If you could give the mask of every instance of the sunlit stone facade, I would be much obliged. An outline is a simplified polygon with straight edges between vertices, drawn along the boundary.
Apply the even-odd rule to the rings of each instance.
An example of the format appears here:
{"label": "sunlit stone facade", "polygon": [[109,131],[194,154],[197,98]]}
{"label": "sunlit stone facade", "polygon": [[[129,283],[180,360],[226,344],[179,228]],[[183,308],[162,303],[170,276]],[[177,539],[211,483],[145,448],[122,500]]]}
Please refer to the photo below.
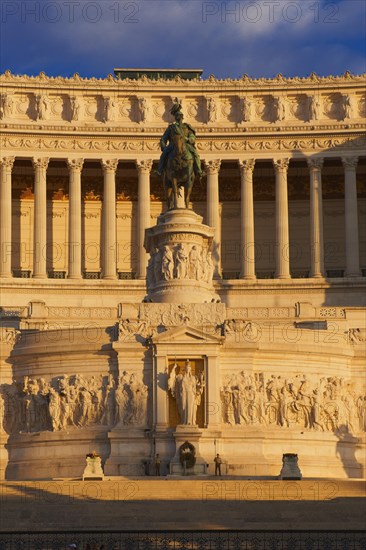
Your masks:
{"label": "sunlit stone facade", "polygon": [[[0,198],[1,292],[1,473],[11,480],[82,475],[85,454],[95,449],[100,452],[107,475],[143,474],[145,462],[159,451],[166,472],[176,451],[178,415],[166,383],[175,360],[180,367],[188,357],[195,373],[204,373],[205,387],[197,412],[199,454],[210,464],[218,451],[227,462],[228,474],[277,475],[283,452],[297,452],[303,476],[361,477],[364,471],[366,414],[365,384],[366,188],[365,122],[366,112],[365,76],[291,78],[220,80],[148,80],[88,79],[15,76],[7,72],[1,76],[0,116],[2,121]],[[197,145],[207,176],[192,189],[192,208],[211,229],[214,284],[213,303],[178,296],[164,304],[146,302],[146,275],[149,256],[144,247],[145,231],[156,223],[165,206],[162,185],[155,172],[160,155],[159,140],[169,122],[172,102],[180,100],[185,118],[197,131]]]}

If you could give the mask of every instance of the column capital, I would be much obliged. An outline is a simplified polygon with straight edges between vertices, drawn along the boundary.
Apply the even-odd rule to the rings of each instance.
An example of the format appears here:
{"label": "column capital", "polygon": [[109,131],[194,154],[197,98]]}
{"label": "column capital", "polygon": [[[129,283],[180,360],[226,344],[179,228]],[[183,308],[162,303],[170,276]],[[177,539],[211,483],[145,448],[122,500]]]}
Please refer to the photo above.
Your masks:
{"label": "column capital", "polygon": [[350,157],[341,157],[342,163],[345,169],[356,169],[358,162],[358,158],[357,156],[354,156]]}
{"label": "column capital", "polygon": [[320,157],[316,157],[318,158],[307,158],[307,163],[310,170],[313,169],[321,169],[323,165],[324,161],[324,158]]}
{"label": "column capital", "polygon": [[33,167],[36,169],[38,168],[43,169],[47,169],[50,159],[50,158],[45,157],[41,157],[39,158],[33,157],[32,160]]}
{"label": "column capital", "polygon": [[153,160],[151,159],[136,159],[135,164],[136,162],[136,166],[138,173],[138,174],[145,173],[150,173],[153,164]]}
{"label": "column capital", "polygon": [[3,166],[9,169],[12,169],[15,159],[15,157],[4,157],[0,158],[0,166]]}
{"label": "column capital", "polygon": [[281,158],[277,159],[273,159],[273,164],[275,171],[287,171],[289,164],[290,159],[288,158]]}
{"label": "column capital", "polygon": [[251,172],[253,172],[254,171],[256,159],[245,159],[241,160],[238,160],[238,163],[240,170]]}
{"label": "column capital", "polygon": [[205,160],[204,162],[207,169],[207,173],[210,175],[217,174],[219,171],[221,163],[221,159],[215,159],[211,160]]}
{"label": "column capital", "polygon": [[103,171],[111,171],[116,172],[118,165],[119,159],[101,159],[101,163],[102,165]]}
{"label": "column capital", "polygon": [[73,159],[67,159],[67,164],[70,171],[74,169],[77,170],[81,171],[83,167],[84,159],[80,158],[77,158]]}

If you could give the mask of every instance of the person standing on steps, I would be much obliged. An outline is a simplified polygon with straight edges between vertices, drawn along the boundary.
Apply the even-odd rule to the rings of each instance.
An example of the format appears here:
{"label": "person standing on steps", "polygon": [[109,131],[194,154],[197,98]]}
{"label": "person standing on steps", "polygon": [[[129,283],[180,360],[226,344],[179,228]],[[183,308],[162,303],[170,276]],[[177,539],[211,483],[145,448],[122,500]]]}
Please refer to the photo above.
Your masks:
{"label": "person standing on steps", "polygon": [[219,454],[218,453],[214,459],[215,467],[215,476],[219,475],[219,476],[223,475],[221,473],[221,468],[222,460]]}
{"label": "person standing on steps", "polygon": [[155,474],[156,476],[160,476],[160,468],[161,462],[159,454],[156,454],[155,461]]}

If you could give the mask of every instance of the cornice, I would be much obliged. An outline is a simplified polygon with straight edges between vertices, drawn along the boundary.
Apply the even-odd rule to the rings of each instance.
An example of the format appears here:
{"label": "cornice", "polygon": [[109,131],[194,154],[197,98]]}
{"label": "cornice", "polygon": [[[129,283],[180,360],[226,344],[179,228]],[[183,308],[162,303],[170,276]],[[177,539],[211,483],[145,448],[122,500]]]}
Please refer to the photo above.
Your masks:
{"label": "cornice", "polygon": [[[343,134],[339,133],[330,135],[326,133],[320,135],[309,134],[300,136],[290,134],[280,135],[250,136],[216,136],[202,137],[197,140],[197,149],[203,156],[218,153],[228,157],[233,154],[255,151],[261,152],[280,151],[289,151],[300,154],[304,151],[328,150],[328,156],[339,155],[341,150],[364,151],[366,144],[366,135],[362,133]],[[14,135],[3,132],[0,141],[0,145],[4,154],[19,151],[33,153],[36,149],[50,152],[65,153],[82,152],[95,155],[99,152],[123,155],[127,154],[131,155],[150,154],[154,157],[160,155],[159,140],[151,136],[96,136],[48,135],[24,134]]]}
{"label": "cornice", "polygon": [[[253,135],[257,137],[261,134],[265,137],[272,136],[301,135],[306,136],[325,135],[341,135],[355,133],[362,135],[366,133],[366,125],[362,123],[349,123],[339,122],[331,124],[322,124],[316,125],[307,123],[291,125],[268,124],[267,126],[249,126],[244,128],[238,125],[225,127],[213,126],[208,129],[206,125],[196,122],[195,127],[200,130],[196,140],[203,139],[231,136],[238,138],[242,137],[246,139]],[[77,126],[68,124],[40,124],[35,122],[30,124],[16,124],[6,123],[2,125],[4,135],[41,136],[53,136],[88,137],[92,137],[119,138],[130,134],[141,139],[155,139],[163,134],[167,126],[151,126],[140,129],[135,126],[112,126],[98,125],[86,127],[82,125]]]}
{"label": "cornice", "polygon": [[161,79],[150,79],[145,76],[137,80],[126,79],[121,81],[110,74],[105,78],[83,78],[77,73],[70,77],[49,77],[42,71],[38,76],[16,75],[7,70],[0,77],[0,83],[34,87],[46,86],[59,88],[61,84],[66,87],[105,88],[113,89],[120,88],[126,88],[126,90],[145,88],[162,89],[166,90],[180,88],[185,89],[189,88],[202,90],[202,88],[211,89],[233,86],[238,92],[240,87],[261,88],[265,87],[279,89],[283,87],[292,87],[296,89],[300,86],[304,88],[310,88],[322,86],[327,87],[358,84],[365,85],[366,81],[366,74],[354,75],[348,71],[341,75],[320,76],[313,72],[309,77],[285,77],[280,73],[273,78],[251,78],[245,74],[241,77],[236,79],[218,79],[212,74],[206,79],[184,80],[179,77],[168,81]]}

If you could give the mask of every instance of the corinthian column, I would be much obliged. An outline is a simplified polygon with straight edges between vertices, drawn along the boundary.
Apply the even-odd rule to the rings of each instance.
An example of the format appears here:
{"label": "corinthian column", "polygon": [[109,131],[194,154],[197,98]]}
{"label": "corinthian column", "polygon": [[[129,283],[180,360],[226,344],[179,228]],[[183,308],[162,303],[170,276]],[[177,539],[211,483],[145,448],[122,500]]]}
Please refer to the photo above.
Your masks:
{"label": "corinthian column", "polygon": [[83,165],[83,159],[68,159],[69,177],[69,216],[68,255],[68,278],[73,279],[80,279],[82,275],[81,274],[81,173]]}
{"label": "corinthian column", "polygon": [[102,218],[102,275],[103,279],[116,279],[117,264],[116,257],[116,201],[115,176],[118,164],[118,159],[110,159],[108,160],[102,160],[102,164],[104,175],[103,211]]}
{"label": "corinthian column", "polygon": [[219,206],[219,172],[221,161],[220,159],[216,159],[205,162],[207,174],[207,225],[208,225],[214,228],[214,234],[212,250],[212,257],[214,265],[214,277],[221,277],[221,230]]}
{"label": "corinthian column", "polygon": [[255,254],[254,231],[254,213],[253,190],[253,173],[255,165],[255,159],[248,159],[239,162],[241,178],[241,272],[240,277],[246,279],[255,279]]}
{"label": "corinthian column", "polygon": [[146,271],[148,258],[144,246],[145,230],[151,225],[150,218],[150,173],[153,162],[152,160],[137,160],[136,164],[138,172],[138,269],[137,274],[138,278],[146,278]]}
{"label": "corinthian column", "polygon": [[34,234],[33,257],[33,277],[42,279],[47,277],[46,264],[47,228],[46,230],[47,216],[46,176],[49,158],[33,158],[32,162],[35,172],[34,197]]}
{"label": "corinthian column", "polygon": [[287,172],[289,164],[289,158],[287,158],[273,160],[276,177],[276,270],[275,277],[283,279],[290,278],[289,251],[289,235],[288,212]]}
{"label": "corinthian column", "polygon": [[322,189],[321,170],[323,163],[323,158],[315,158],[313,159],[308,159],[308,163],[310,174],[310,236],[311,258],[310,276],[315,278],[324,277],[324,253],[323,230],[323,218],[322,195]]}
{"label": "corinthian column", "polygon": [[359,256],[359,242],[358,219],[357,193],[356,176],[356,169],[358,161],[358,157],[343,157],[342,162],[344,167],[345,177],[345,224],[346,258],[346,268],[345,277],[356,277],[361,275]]}
{"label": "corinthian column", "polygon": [[12,229],[12,200],[11,191],[12,193],[11,181],[12,169],[14,161],[14,157],[3,157],[0,161],[0,168],[1,172],[0,179],[0,254],[1,258],[0,267],[0,277],[12,277],[11,264],[12,242],[11,227]]}

